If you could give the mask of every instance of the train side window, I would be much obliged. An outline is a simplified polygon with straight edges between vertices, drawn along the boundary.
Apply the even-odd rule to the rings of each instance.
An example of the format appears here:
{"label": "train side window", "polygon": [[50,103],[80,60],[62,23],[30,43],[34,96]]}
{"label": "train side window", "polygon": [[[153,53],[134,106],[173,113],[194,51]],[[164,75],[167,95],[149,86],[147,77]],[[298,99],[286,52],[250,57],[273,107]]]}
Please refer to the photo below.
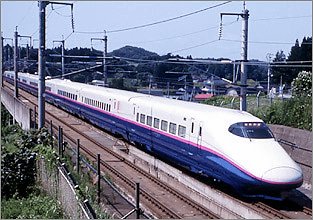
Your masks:
{"label": "train side window", "polygon": [[152,126],[152,117],[151,116],[147,116],[147,124],[148,126]]}
{"label": "train side window", "polygon": [[109,104],[109,113],[111,110],[111,104]]}
{"label": "train side window", "polygon": [[170,121],[169,128],[169,132],[172,134],[176,134],[177,125],[175,123],[171,123]]}
{"label": "train side window", "polygon": [[162,120],[161,123],[161,130],[166,131],[167,133],[168,122],[164,120]]}
{"label": "train side window", "polygon": [[199,127],[199,136],[202,136],[202,127]]}
{"label": "train side window", "polygon": [[186,131],[186,127],[181,125],[179,125],[178,132],[178,136],[185,138]]}
{"label": "train side window", "polygon": [[192,122],[191,129],[191,133],[194,133],[194,122]]}
{"label": "train side window", "polygon": [[159,129],[159,125],[160,121],[158,118],[154,118],[154,126],[153,124],[154,128],[155,128]]}
{"label": "train side window", "polygon": [[139,113],[137,113],[136,121],[139,122]]}
{"label": "train side window", "polygon": [[145,124],[145,116],[146,115],[142,114],[140,116],[140,122],[144,124]]}

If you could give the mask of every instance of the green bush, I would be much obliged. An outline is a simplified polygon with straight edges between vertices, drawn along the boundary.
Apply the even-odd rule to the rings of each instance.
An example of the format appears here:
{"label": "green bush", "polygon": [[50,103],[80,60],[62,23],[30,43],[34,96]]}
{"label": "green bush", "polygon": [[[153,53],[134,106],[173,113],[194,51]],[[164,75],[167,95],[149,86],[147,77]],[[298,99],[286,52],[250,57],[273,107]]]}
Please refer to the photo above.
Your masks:
{"label": "green bush", "polygon": [[234,97],[218,96],[214,96],[210,98],[209,98],[204,101],[204,104],[207,104],[215,106],[221,106],[221,104],[224,105],[231,104],[231,102],[233,98]]}
{"label": "green bush", "polygon": [[250,113],[262,119],[265,123],[272,124],[278,124],[296,128],[312,131],[312,97],[307,97],[297,96],[288,100],[284,100],[283,104],[281,103],[274,103],[268,107],[264,109],[257,109],[257,108],[250,110]]}
{"label": "green bush", "polygon": [[54,219],[63,218],[62,210],[60,204],[51,197],[47,195],[41,195],[37,193],[32,193],[26,198],[16,199],[15,197],[7,199],[1,199],[1,219]]}
{"label": "green bush", "polygon": [[24,131],[16,127],[16,125],[11,125],[4,129],[7,136],[2,137],[1,154],[1,188],[2,192],[1,197],[7,199],[11,198],[15,193],[20,197],[27,197],[29,193],[29,188],[33,187],[35,183],[36,168],[35,164],[37,152],[35,151],[35,147],[41,144],[49,147],[50,136],[47,131],[47,129],[38,130]]}
{"label": "green bush", "polygon": [[298,75],[292,82],[291,84],[293,89],[293,92],[295,96],[303,96],[312,97],[312,73],[310,72],[303,71],[298,74]]}

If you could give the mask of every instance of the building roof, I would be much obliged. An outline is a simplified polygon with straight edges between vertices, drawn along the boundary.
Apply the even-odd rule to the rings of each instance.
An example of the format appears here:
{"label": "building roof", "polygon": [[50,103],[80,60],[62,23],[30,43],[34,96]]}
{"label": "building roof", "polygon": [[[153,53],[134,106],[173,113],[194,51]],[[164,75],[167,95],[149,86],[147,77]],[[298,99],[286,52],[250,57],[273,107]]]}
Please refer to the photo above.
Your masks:
{"label": "building roof", "polygon": [[200,100],[204,100],[212,97],[214,95],[212,94],[199,94],[195,96],[195,99]]}

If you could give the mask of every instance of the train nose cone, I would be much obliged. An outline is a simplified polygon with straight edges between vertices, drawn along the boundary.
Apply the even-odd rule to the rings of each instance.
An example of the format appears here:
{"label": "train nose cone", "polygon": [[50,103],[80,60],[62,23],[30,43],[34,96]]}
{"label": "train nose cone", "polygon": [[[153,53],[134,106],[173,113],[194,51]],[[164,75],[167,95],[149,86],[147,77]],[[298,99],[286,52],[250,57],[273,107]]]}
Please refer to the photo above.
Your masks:
{"label": "train nose cone", "polygon": [[268,181],[280,183],[290,183],[301,182],[303,178],[303,175],[301,169],[300,171],[294,168],[288,167],[276,167],[278,168],[274,168],[267,171],[262,175],[262,179],[266,181]]}

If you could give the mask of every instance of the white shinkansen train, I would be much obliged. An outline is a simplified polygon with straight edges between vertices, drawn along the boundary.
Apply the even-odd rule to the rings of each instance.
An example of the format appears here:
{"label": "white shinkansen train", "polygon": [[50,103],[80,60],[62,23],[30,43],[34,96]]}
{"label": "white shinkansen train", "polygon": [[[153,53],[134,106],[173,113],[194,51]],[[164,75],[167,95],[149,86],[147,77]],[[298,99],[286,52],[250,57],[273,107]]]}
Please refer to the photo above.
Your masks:
{"label": "white shinkansen train", "polygon": [[[246,112],[200,104],[158,97],[109,88],[101,87],[74,82],[69,80],[51,79],[46,79],[46,100],[67,110],[89,120],[101,127],[114,133],[119,133],[126,139],[145,147],[149,151],[153,152],[196,173],[201,173],[222,181],[230,185],[239,193],[245,196],[257,197],[280,198],[281,193],[301,186],[303,181],[303,174],[301,169],[289,156],[276,140],[272,133],[263,121]],[[19,87],[37,95],[38,76],[19,72]],[[8,71],[4,73],[4,80],[13,82],[14,72]]]}

